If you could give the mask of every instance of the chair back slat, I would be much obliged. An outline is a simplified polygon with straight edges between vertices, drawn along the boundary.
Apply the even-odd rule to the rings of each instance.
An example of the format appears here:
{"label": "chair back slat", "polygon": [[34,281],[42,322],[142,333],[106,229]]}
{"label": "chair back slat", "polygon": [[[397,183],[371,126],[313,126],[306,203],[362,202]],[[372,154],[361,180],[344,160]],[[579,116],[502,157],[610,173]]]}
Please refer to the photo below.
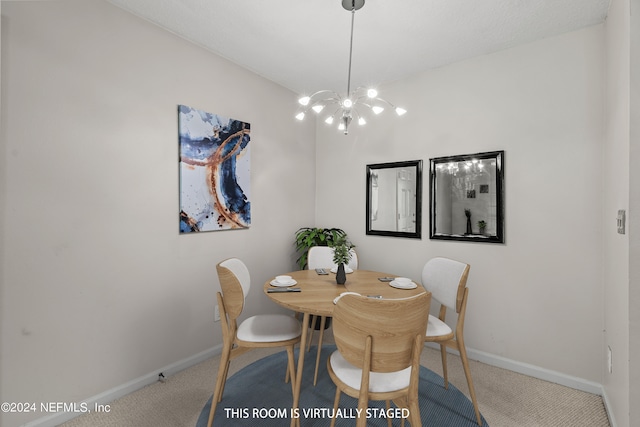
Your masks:
{"label": "chair back slat", "polygon": [[374,299],[358,295],[345,295],[339,299],[333,312],[334,326],[334,338],[339,351],[347,361],[361,369],[365,358],[365,346],[367,337],[371,337],[372,356],[371,361],[371,372],[395,372],[406,368],[411,365],[415,340],[416,336],[425,337],[431,298],[431,293],[426,292],[410,298],[396,299]]}
{"label": "chair back slat", "polygon": [[432,293],[433,298],[441,304],[454,310],[459,313],[461,308],[470,267],[469,265],[455,260],[441,257],[437,257],[428,261],[425,265],[422,272],[422,283],[426,290]]}
{"label": "chair back slat", "polygon": [[225,309],[231,320],[235,320],[242,312],[244,306],[244,302],[250,288],[250,274],[245,264],[240,260],[236,258],[231,258],[219,263],[216,268],[223,296]]}

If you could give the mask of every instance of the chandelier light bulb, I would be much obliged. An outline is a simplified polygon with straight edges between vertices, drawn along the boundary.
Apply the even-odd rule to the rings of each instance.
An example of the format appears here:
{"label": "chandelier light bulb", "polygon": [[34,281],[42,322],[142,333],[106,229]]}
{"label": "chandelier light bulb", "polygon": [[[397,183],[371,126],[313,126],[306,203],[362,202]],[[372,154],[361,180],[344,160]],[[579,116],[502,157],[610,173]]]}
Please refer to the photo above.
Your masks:
{"label": "chandelier light bulb", "polygon": [[376,98],[378,94],[377,90],[372,88],[367,90],[367,96],[370,98]]}
{"label": "chandelier light bulb", "polygon": [[344,100],[342,104],[344,108],[349,109],[353,106],[353,101],[352,103],[351,99],[348,98]]}
{"label": "chandelier light bulb", "polygon": [[329,124],[330,125],[332,124],[334,120],[333,116],[330,116],[325,119],[325,123]]}
{"label": "chandelier light bulb", "polygon": [[296,119],[300,120],[300,121],[304,119],[305,115],[304,112],[302,112],[298,113],[295,117],[296,117]]}
{"label": "chandelier light bulb", "polygon": [[304,96],[300,98],[299,98],[298,102],[300,102],[298,103],[304,106],[306,106],[308,105],[310,101],[310,97],[308,96]]}
{"label": "chandelier light bulb", "polygon": [[317,113],[319,113],[323,110],[324,106],[325,105],[319,104],[317,104],[312,107],[312,109]]}
{"label": "chandelier light bulb", "polygon": [[405,114],[408,111],[400,107],[396,107],[395,110],[398,116],[401,116]]}
{"label": "chandelier light bulb", "polygon": [[366,120],[362,117],[361,116],[358,120],[358,124],[361,125],[361,126],[366,124]]}
{"label": "chandelier light bulb", "polygon": [[384,110],[384,108],[380,106],[373,106],[372,109],[373,113],[377,115],[383,112]]}

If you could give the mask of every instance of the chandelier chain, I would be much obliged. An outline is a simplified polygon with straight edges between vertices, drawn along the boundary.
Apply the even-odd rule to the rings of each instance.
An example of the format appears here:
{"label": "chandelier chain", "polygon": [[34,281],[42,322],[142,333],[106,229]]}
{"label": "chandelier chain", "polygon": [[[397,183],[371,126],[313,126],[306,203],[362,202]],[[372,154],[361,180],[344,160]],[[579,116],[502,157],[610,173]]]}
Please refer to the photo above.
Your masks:
{"label": "chandelier chain", "polygon": [[350,95],[350,85],[351,75],[352,61],[353,39],[354,28],[355,10],[355,4],[351,11],[352,12],[351,23],[350,46],[349,57],[348,72],[347,93],[347,97],[351,96]]}

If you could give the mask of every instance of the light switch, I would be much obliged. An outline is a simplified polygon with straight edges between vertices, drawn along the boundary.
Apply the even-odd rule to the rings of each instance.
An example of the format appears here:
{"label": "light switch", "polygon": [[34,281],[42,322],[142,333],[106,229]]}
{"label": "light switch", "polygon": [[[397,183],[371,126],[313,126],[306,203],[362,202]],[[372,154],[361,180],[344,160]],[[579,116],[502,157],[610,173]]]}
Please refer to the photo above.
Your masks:
{"label": "light switch", "polygon": [[625,234],[625,223],[626,219],[625,210],[618,210],[617,221],[617,230],[619,234]]}

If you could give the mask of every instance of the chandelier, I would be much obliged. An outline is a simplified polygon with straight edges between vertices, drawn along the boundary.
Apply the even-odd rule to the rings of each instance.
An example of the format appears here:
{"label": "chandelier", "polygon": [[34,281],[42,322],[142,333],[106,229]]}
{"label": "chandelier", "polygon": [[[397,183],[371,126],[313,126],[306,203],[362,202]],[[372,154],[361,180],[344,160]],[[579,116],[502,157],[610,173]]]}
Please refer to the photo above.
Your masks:
{"label": "chandelier", "polygon": [[378,96],[378,92],[373,88],[358,87],[351,92],[351,72],[353,41],[353,33],[355,12],[364,6],[365,0],[342,0],[343,8],[351,12],[351,29],[347,88],[346,97],[332,90],[320,90],[309,96],[302,96],[298,101],[302,108],[295,117],[299,120],[303,120],[310,109],[319,114],[324,111],[330,111],[324,120],[329,126],[338,120],[338,129],[343,131],[347,136],[349,126],[353,119],[357,119],[358,125],[366,125],[365,115],[361,114],[363,110],[370,111],[377,115],[383,112],[386,107],[390,107],[400,116],[406,113],[405,109],[396,106]]}

